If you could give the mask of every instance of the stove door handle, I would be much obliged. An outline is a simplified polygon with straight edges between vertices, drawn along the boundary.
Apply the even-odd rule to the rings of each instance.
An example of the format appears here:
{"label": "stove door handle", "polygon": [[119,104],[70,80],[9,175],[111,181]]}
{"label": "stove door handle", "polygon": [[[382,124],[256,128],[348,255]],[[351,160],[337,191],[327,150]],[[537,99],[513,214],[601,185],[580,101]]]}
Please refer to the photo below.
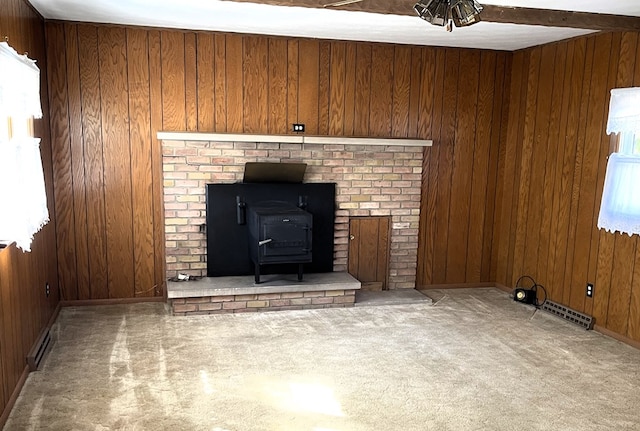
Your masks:
{"label": "stove door handle", "polygon": [[274,240],[270,238],[268,239],[262,240],[258,242],[258,246],[262,246],[269,243],[273,241]]}

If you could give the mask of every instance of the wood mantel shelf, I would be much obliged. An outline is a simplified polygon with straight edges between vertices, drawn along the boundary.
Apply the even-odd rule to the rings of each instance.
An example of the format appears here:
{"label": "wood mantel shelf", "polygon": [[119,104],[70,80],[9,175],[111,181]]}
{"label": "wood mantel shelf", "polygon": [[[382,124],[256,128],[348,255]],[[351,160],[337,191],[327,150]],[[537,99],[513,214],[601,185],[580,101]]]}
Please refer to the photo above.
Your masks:
{"label": "wood mantel shelf", "polygon": [[195,132],[179,132],[161,131],[157,133],[158,140],[183,141],[206,141],[229,142],[250,142],[273,143],[325,144],[366,145],[397,146],[419,146],[423,147],[432,146],[432,140],[396,138],[370,138],[348,137],[315,136],[303,135],[272,135],[250,134],[209,133]]}

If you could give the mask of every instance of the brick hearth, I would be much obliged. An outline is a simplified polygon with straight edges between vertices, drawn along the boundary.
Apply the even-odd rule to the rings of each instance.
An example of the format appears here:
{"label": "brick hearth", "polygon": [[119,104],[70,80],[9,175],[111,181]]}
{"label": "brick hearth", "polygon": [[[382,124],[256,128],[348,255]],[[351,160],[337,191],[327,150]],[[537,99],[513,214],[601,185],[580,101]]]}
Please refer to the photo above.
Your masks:
{"label": "brick hearth", "polygon": [[355,302],[355,292],[360,289],[360,283],[346,272],[335,272],[320,274],[307,274],[302,282],[297,281],[296,275],[264,275],[265,282],[259,285],[253,284],[253,276],[220,277],[204,278],[199,280],[182,282],[169,282],[167,288],[169,304],[174,315],[237,313],[268,311],[352,307]]}

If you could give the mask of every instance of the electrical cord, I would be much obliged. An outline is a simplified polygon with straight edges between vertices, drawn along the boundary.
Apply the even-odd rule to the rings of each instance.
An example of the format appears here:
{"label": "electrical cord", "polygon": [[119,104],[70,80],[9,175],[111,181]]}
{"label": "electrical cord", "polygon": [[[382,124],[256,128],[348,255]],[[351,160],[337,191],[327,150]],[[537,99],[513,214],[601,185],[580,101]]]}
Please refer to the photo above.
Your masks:
{"label": "electrical cord", "polygon": [[547,292],[544,286],[540,284],[536,284],[534,287],[536,288],[536,293],[539,286],[542,290],[544,294],[544,298],[542,302],[540,303],[538,303],[536,294],[536,308],[539,308],[546,303],[548,297]]}
{"label": "electrical cord", "polygon": [[532,277],[527,275],[523,275],[516,281],[515,288],[521,287],[525,287],[524,286],[520,286],[520,282],[525,278],[530,280],[532,284],[531,290],[532,288],[536,286],[537,283],[536,282]]}

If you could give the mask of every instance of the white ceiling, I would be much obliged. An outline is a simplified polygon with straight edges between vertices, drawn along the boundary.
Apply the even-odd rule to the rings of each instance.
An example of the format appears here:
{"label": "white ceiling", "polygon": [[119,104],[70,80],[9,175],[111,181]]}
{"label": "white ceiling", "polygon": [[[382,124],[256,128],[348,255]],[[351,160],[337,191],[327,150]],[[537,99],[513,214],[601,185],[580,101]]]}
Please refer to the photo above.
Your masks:
{"label": "white ceiling", "polygon": [[[389,15],[333,10],[278,6],[217,0],[30,0],[31,4],[47,19],[171,28],[333,39],[384,42],[406,44],[494,49],[510,51],[591,33],[590,30],[481,22],[467,28],[456,28],[450,34],[441,27],[435,27],[417,17]],[[550,9],[557,9],[636,16],[640,16],[640,0],[617,0],[613,1],[593,0],[479,0],[484,4]]]}

